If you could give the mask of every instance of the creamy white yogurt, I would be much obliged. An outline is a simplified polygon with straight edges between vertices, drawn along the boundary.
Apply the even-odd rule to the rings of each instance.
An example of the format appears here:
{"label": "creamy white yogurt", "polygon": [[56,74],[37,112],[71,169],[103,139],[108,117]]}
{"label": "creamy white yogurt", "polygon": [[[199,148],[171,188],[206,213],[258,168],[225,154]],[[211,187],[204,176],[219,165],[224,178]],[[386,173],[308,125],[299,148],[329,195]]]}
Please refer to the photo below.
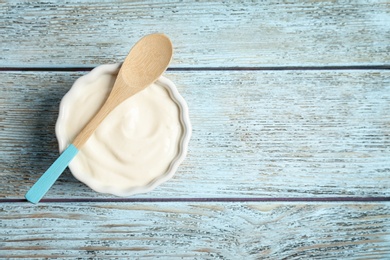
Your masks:
{"label": "creamy white yogurt", "polygon": [[[169,171],[173,163],[183,152],[182,141],[186,126],[182,123],[181,104],[171,95],[171,89],[166,85],[158,81],[122,103],[108,115],[71,162],[70,167],[76,177],[98,191],[107,192],[118,195],[128,195],[130,190],[150,185]],[[62,136],[64,141],[60,146],[61,150],[71,143],[79,132],[98,111],[108,96],[116,77],[116,69],[114,72],[97,74],[81,84],[75,84],[62,102],[67,104],[65,108],[61,103],[62,114],[59,118],[57,128],[61,127],[57,134]],[[68,94],[71,98],[71,102],[66,101]]]}

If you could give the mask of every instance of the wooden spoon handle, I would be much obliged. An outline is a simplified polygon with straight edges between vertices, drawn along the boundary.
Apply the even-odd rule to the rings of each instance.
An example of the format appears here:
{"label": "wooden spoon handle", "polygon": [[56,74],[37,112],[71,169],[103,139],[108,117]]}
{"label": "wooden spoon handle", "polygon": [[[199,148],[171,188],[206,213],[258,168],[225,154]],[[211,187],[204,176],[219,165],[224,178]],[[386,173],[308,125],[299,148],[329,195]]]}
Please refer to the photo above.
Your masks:
{"label": "wooden spoon handle", "polygon": [[[117,105],[124,101],[128,97],[119,91],[111,92],[111,93],[101,108],[76,137],[73,141],[73,145],[79,150],[84,145],[100,124]],[[114,84],[114,87],[120,90],[125,87],[122,77],[118,74],[117,78]]]}
{"label": "wooden spoon handle", "polygon": [[38,203],[41,199],[54,183],[65,169],[68,165],[71,160],[76,156],[79,150],[71,144],[67,148],[54,162],[38,180],[28,191],[25,195],[25,198],[29,201],[33,203]]}

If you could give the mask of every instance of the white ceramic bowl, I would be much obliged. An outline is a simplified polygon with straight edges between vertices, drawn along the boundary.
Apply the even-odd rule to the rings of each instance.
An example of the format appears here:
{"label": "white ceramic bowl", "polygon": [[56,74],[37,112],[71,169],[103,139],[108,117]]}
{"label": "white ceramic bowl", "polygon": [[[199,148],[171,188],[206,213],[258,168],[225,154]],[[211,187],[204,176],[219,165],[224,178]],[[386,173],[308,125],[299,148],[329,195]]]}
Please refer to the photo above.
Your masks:
{"label": "white ceramic bowl", "polygon": [[[188,144],[190,139],[192,129],[189,118],[187,105],[185,101],[178,91],[174,83],[165,77],[160,77],[156,83],[157,84],[164,87],[168,92],[171,98],[177,105],[179,109],[180,119],[180,123],[182,126],[182,134],[179,140],[179,148],[177,154],[169,165],[168,169],[152,179],[148,180],[146,185],[134,186],[130,182],[128,186],[120,188],[108,185],[94,178],[93,172],[87,172],[80,170],[80,166],[75,158],[69,165],[72,174],[79,180],[84,183],[97,192],[112,194],[118,196],[129,196],[134,194],[147,192],[171,178],[177,170],[177,169],[184,159],[187,153]],[[75,81],[72,87],[62,100],[60,106],[59,116],[56,125],[56,135],[58,140],[60,153],[72,142],[72,140],[66,126],[73,123],[70,109],[76,100],[80,97],[80,93],[86,85],[89,85],[103,76],[111,75],[115,77],[119,70],[121,64],[109,64],[96,67],[91,72]],[[81,148],[79,153],[83,153]]]}

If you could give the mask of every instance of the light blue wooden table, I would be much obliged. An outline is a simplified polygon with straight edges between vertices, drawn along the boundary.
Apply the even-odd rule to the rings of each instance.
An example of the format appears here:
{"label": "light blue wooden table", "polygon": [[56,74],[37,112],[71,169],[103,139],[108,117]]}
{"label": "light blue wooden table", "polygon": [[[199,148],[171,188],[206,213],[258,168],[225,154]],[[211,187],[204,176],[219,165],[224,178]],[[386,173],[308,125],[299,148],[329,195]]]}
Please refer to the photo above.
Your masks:
{"label": "light blue wooden table", "polygon": [[[284,1],[280,3],[257,1],[196,2],[192,1],[59,1],[47,2],[1,1],[0,6],[0,108],[0,258],[52,258],[247,259],[390,259],[390,3],[386,1],[313,1]],[[173,80],[189,105],[193,131],[187,158],[172,179],[151,192],[126,198],[120,198],[96,193],[75,179],[67,169],[41,203],[35,205],[25,202],[23,195],[58,155],[54,130],[60,100],[76,79],[98,65],[122,61],[131,46],[143,35],[162,31],[171,38],[175,47],[174,59],[165,76]]]}

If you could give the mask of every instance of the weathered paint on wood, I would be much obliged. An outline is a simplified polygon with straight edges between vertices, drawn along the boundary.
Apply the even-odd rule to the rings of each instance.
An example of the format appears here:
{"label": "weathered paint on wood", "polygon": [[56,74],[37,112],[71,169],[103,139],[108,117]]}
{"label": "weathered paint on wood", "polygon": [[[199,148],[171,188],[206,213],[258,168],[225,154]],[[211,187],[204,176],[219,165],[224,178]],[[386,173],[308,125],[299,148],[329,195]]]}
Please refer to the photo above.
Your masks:
{"label": "weathered paint on wood", "polygon": [[[98,258],[109,257],[113,258],[210,259],[388,259],[390,255],[390,203],[284,203],[238,202],[237,198],[244,200],[257,197],[278,198],[302,197],[311,200],[322,197],[389,196],[390,184],[390,88],[390,72],[386,70],[336,71],[247,71],[201,71],[192,70],[167,74],[177,85],[189,104],[194,130],[188,157],[174,178],[154,191],[134,198],[192,198],[223,197],[232,198],[230,203],[205,202],[147,203],[80,202],[93,198],[107,198],[88,189],[66,172],[47,196],[61,199],[62,203],[43,203],[36,206],[26,203],[5,203],[5,198],[21,198],[38,176],[57,157],[54,126],[58,111],[58,103],[76,78],[86,72],[0,72],[0,213],[0,258]],[[48,2],[0,1],[0,68],[22,67],[89,67],[123,60],[130,46],[141,36],[155,32],[165,32],[172,38],[176,48],[172,68],[233,67],[312,66],[357,66],[390,65],[390,3],[384,0],[362,1],[315,1],[297,2],[291,1],[281,3],[236,1],[219,2],[133,1],[66,1]]]}
{"label": "weathered paint on wood", "polygon": [[50,204],[42,203],[36,206],[25,203],[15,204],[0,204],[0,257],[6,258],[15,257],[45,258],[60,257],[76,258],[95,257],[117,257],[175,259],[332,259],[387,259],[390,255],[390,205],[386,203],[358,204],[315,204],[287,203],[283,204],[231,203],[123,203],[102,204],[98,203],[63,204]]}
{"label": "weathered paint on wood", "polygon": [[390,56],[390,4],[387,0],[364,1],[332,1],[323,0],[302,2],[286,1],[216,1],[210,2],[200,1],[71,1],[43,2],[7,1],[0,4],[0,33],[3,37],[0,43],[0,67],[96,66],[100,64],[122,61],[127,53],[130,46],[143,35],[156,32],[164,32],[172,38],[175,48],[174,67],[275,66],[368,65],[389,64]]}
{"label": "weathered paint on wood", "polygon": [[[186,72],[170,72],[165,74],[176,83],[179,90],[188,102],[193,129],[188,156],[174,178],[152,192],[138,197],[297,197],[350,196],[390,196],[390,75],[390,71],[213,71],[190,71]],[[54,127],[58,112],[59,101],[77,77],[88,72],[2,72],[1,77],[0,102],[2,109],[0,116],[0,181],[7,184],[0,189],[0,198],[21,198],[26,191],[58,155]],[[66,172],[46,195],[50,198],[103,197],[81,184]]]}

